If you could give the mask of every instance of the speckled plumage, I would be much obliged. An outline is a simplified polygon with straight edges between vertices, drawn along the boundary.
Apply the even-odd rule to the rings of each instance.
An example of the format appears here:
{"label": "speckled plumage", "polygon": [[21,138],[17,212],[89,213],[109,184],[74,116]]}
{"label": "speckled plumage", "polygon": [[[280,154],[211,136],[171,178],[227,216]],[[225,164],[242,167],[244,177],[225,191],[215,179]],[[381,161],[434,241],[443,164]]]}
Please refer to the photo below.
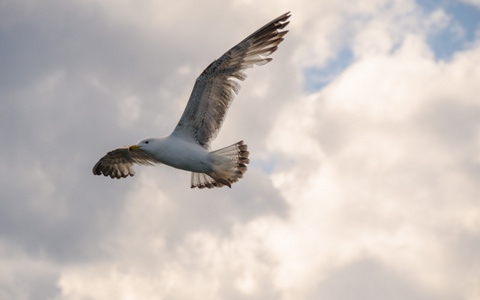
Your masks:
{"label": "speckled plumage", "polygon": [[223,122],[229,107],[235,96],[240,91],[240,84],[234,79],[242,81],[247,77],[243,71],[256,65],[264,65],[273,59],[265,57],[274,52],[282,41],[284,35],[289,31],[279,31],[289,24],[285,21],[290,17],[290,13],[286,13],[267,24],[246,38],[208,66],[197,79],[188,103],[184,112],[173,134],[181,131],[183,135],[191,137],[202,146],[208,148],[210,141],[215,138]]}
{"label": "speckled plumage", "polygon": [[276,51],[284,36],[288,31],[280,31],[288,25],[290,13],[286,13],[265,25],[246,38],[209,65],[196,80],[193,90],[184,112],[172,134],[166,137],[145,139],[130,147],[121,147],[109,152],[97,162],[93,169],[95,175],[104,175],[113,178],[122,178],[135,175],[133,164],[149,165],[160,163],[192,172],[191,187],[206,188],[220,187],[225,185],[229,186],[243,176],[249,163],[247,145],[242,141],[230,146],[214,151],[209,152],[211,142],[217,135],[222,125],[229,107],[240,88],[239,81],[247,79],[244,70],[255,65],[264,65],[273,59],[265,57]]}

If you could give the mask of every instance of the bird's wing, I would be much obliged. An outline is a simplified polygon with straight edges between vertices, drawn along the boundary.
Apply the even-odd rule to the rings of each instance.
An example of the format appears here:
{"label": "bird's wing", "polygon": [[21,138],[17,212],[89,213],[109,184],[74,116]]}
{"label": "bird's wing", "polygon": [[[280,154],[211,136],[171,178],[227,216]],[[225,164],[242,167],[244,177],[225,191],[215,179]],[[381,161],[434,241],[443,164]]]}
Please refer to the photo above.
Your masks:
{"label": "bird's wing", "polygon": [[129,147],[120,147],[116,149],[109,152],[98,161],[93,168],[93,175],[100,175],[109,176],[112,178],[118,178],[116,179],[124,178],[128,176],[132,176],[135,174],[134,167],[134,163],[145,165],[151,165],[155,164],[159,162],[148,155],[142,151],[137,150],[135,151],[129,151]]}
{"label": "bird's wing", "polygon": [[275,52],[284,35],[289,31],[279,31],[288,25],[287,19],[291,16],[289,12],[270,22],[246,38],[208,66],[196,80],[192,93],[182,116],[173,133],[193,140],[208,150],[210,141],[215,138],[223,122],[230,104],[240,89],[240,85],[235,79],[243,81],[246,77],[244,70],[255,65],[264,65],[273,59],[265,57]]}

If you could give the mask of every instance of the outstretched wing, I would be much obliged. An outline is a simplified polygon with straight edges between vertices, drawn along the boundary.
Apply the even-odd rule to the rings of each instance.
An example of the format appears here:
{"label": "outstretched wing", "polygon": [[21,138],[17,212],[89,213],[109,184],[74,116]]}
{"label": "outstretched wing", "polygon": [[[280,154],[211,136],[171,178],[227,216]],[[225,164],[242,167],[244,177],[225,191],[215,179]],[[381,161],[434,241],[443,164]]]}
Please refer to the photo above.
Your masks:
{"label": "outstretched wing", "polygon": [[197,79],[191,95],[183,114],[173,133],[182,135],[187,138],[191,138],[203,147],[208,149],[210,141],[215,138],[223,122],[230,104],[240,89],[240,85],[235,79],[242,81],[247,77],[242,70],[258,65],[264,65],[273,59],[265,57],[275,52],[284,35],[289,31],[279,31],[289,24],[286,20],[290,17],[290,13],[286,13],[270,22],[246,38],[208,66]]}
{"label": "outstretched wing", "polygon": [[128,176],[132,176],[135,174],[134,167],[134,163],[145,165],[152,165],[159,162],[154,159],[142,151],[138,150],[133,151],[129,151],[128,147],[120,147],[116,149],[109,152],[98,161],[93,168],[93,175],[100,175],[109,176],[112,178],[118,178],[116,179],[124,178]]}

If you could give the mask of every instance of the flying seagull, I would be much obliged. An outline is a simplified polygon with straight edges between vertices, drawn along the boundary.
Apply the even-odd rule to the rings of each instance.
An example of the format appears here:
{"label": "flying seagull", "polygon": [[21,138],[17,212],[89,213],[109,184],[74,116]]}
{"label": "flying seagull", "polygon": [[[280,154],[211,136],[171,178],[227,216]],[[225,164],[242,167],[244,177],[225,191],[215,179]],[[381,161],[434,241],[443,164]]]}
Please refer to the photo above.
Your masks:
{"label": "flying seagull", "polygon": [[247,169],[246,165],[249,163],[247,145],[242,141],[218,150],[211,151],[210,145],[217,135],[225,118],[229,106],[240,89],[240,85],[237,80],[243,81],[247,77],[243,71],[255,65],[264,65],[273,59],[268,56],[277,50],[278,45],[283,41],[283,37],[288,31],[282,29],[288,26],[289,12],[273,20],[253,33],[209,65],[196,80],[193,90],[183,114],[175,129],[169,136],[158,138],[149,138],[141,140],[135,145],[127,147],[120,147],[109,152],[98,161],[93,168],[93,173],[119,179],[135,175],[134,163],[142,165],[165,164],[180,169],[192,172],[191,181],[191,188],[208,188],[228,186],[242,178]]}

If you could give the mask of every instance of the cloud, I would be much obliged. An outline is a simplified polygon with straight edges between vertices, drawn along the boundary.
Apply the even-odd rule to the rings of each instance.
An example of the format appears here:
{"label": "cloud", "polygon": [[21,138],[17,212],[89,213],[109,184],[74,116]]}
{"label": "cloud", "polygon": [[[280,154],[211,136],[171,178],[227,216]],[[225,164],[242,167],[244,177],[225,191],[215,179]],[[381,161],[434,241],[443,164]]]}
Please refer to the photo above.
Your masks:
{"label": "cloud", "polygon": [[346,265],[337,270],[332,270],[330,275],[325,281],[321,281],[317,287],[311,290],[307,297],[313,299],[316,297],[323,299],[356,299],[360,298],[371,299],[379,299],[383,298],[394,299],[451,299],[457,297],[461,297],[461,295],[436,293],[434,292],[424,291],[413,282],[411,280],[407,274],[396,274],[388,267],[384,267],[382,263],[366,258],[365,259]]}
{"label": "cloud", "polygon": [[[31,299],[193,299],[352,299],[361,294],[370,299],[384,299],[386,295],[414,299],[478,298],[480,286],[478,183],[480,175],[480,106],[478,102],[480,49],[476,40],[451,53],[451,59],[441,61],[428,37],[461,25],[447,8],[426,9],[413,1],[365,1],[355,7],[348,1],[266,3],[210,1],[200,8],[187,1],[163,2],[102,1],[62,2],[52,0],[41,4],[10,0],[0,12],[0,49],[2,53],[0,131],[3,159],[0,163],[0,263],[0,298]],[[189,189],[189,173],[160,166],[154,168],[138,167],[136,177],[118,181],[91,175],[91,168],[98,158],[113,147],[133,143],[142,137],[169,134],[180,117],[196,76],[214,59],[266,21],[292,9],[290,32],[268,65],[247,71],[248,75],[214,146],[222,147],[244,138],[251,151],[251,166],[245,177],[231,188],[203,191]],[[336,74],[314,89],[306,89],[309,77],[337,65]]]}

